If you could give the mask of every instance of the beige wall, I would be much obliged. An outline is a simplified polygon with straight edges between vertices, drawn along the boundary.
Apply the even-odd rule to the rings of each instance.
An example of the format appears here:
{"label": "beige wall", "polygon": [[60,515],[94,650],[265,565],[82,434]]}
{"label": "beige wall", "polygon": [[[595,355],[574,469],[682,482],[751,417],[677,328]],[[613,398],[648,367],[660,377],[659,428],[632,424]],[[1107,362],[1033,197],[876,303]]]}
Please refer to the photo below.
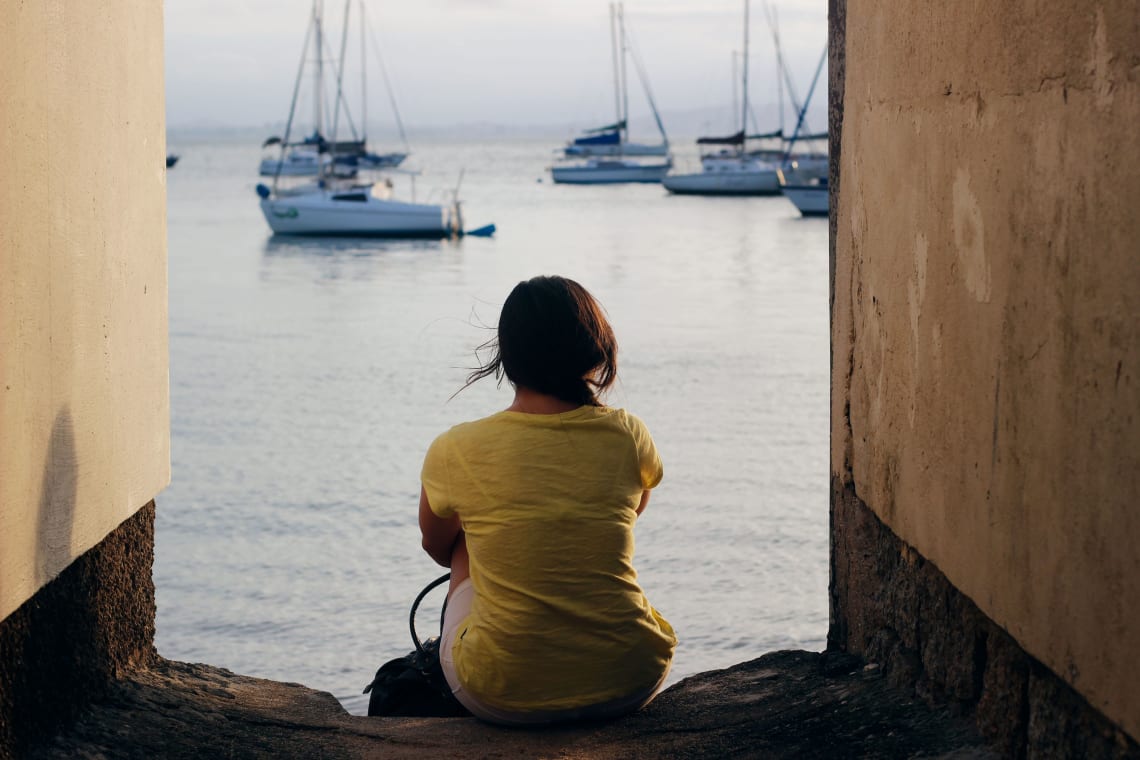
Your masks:
{"label": "beige wall", "polygon": [[915,0],[849,0],[833,325],[833,468],[897,534],[935,564],[989,616],[1133,737],[1140,737],[1140,351],[1140,22],[1134,0],[932,3]]}
{"label": "beige wall", "polygon": [[7,616],[39,588],[157,494],[169,482],[169,437],[164,136],[163,33],[161,2],[88,2],[0,0],[0,267],[0,620]]}

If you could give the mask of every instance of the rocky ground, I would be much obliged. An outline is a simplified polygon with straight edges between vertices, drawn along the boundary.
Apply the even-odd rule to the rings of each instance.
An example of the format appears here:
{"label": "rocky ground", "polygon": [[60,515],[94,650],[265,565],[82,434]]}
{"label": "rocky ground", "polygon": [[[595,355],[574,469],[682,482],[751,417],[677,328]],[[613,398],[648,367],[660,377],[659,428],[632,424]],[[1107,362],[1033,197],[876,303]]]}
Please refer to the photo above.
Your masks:
{"label": "rocky ground", "polygon": [[695,675],[674,685],[638,714],[610,722],[554,729],[503,729],[468,718],[371,718],[349,715],[330,694],[301,686],[246,677],[206,665],[164,661],[117,684],[110,698],[90,708],[70,731],[35,752],[38,758],[362,758],[464,757],[469,758],[901,758],[910,757],[993,758],[969,722],[926,706],[891,687],[875,667],[848,655],[784,650],[728,669]]}

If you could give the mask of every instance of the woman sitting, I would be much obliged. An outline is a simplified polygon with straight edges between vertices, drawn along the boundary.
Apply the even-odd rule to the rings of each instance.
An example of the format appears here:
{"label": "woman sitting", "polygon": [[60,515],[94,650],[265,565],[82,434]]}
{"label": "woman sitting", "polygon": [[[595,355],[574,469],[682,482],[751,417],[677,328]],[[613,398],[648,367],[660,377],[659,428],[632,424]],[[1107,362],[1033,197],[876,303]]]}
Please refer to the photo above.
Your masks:
{"label": "woman sitting", "polygon": [[602,405],[597,397],[615,382],[617,348],[612,329],[595,299],[575,281],[559,277],[538,277],[517,285],[504,303],[490,361],[470,375],[468,385],[486,376],[506,377],[515,390],[513,403],[504,411],[454,427],[432,442],[423,465],[419,520],[425,550],[436,562],[452,570],[440,650],[444,674],[455,697],[476,717],[499,724],[522,725],[618,716],[638,710],[656,696],[669,671],[677,639],[669,623],[648,603],[633,568],[633,527],[662,476],[662,465],[646,426],[631,413]]}

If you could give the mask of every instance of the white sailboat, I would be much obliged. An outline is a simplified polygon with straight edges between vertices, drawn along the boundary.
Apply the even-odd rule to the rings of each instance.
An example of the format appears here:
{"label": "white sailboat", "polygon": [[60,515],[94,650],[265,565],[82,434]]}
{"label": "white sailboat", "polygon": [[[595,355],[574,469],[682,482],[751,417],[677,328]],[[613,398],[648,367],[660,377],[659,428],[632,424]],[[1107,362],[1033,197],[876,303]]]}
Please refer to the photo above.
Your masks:
{"label": "white sailboat", "polygon": [[[611,37],[614,68],[614,86],[617,121],[610,125],[587,131],[587,135],[575,140],[564,148],[564,156],[586,160],[559,164],[550,168],[553,182],[571,184],[598,184],[659,182],[672,166],[667,135],[655,105],[644,68],[635,50],[631,49],[626,31],[623,6],[619,3],[610,3]],[[662,138],[661,144],[649,145],[629,142],[627,60],[631,54],[640,80]],[[646,161],[642,158],[663,157],[665,161]]]}
{"label": "white sailboat", "polygon": [[448,237],[462,233],[462,219],[459,204],[439,205],[402,202],[393,199],[383,183],[369,183],[336,187],[324,182],[293,191],[272,191],[264,185],[258,186],[261,197],[261,209],[273,233],[292,235],[431,237]]}
{"label": "white sailboat", "polygon": [[670,163],[647,163],[631,159],[619,158],[592,158],[583,162],[569,165],[551,167],[554,182],[566,184],[605,184],[628,183],[659,183],[670,168]]}
{"label": "white sailboat", "polygon": [[744,35],[742,89],[741,128],[736,134],[725,137],[706,137],[698,139],[698,145],[728,146],[718,154],[702,156],[702,171],[694,173],[669,173],[662,180],[662,184],[669,192],[677,194],[724,195],[779,195],[780,187],[776,165],[765,159],[763,154],[750,154],[746,149],[747,140],[749,49],[749,1],[744,2]]}
{"label": "white sailboat", "polygon": [[702,161],[702,172],[668,174],[660,181],[668,191],[675,194],[721,195],[779,195],[780,189],[776,167],[762,159],[745,155],[727,157],[707,158]]}
{"label": "white sailboat", "polygon": [[[367,27],[363,2],[360,0],[360,23],[361,131],[359,135],[351,118],[347,119],[351,140],[332,143],[326,139],[318,125],[321,105],[319,99],[315,104],[316,117],[313,134],[293,143],[276,136],[268,137],[262,145],[263,149],[281,146],[280,154],[263,156],[259,166],[259,175],[265,177],[315,177],[319,174],[331,174],[344,178],[354,178],[359,170],[373,170],[398,167],[410,154],[407,138],[393,92],[375,35],[372,39],[394,118],[403,146],[402,150],[379,153],[369,148],[367,134],[367,111],[368,99],[365,31]],[[319,29],[314,44],[317,50],[316,77],[322,76],[323,62],[319,56],[324,42],[323,29]],[[337,99],[343,100],[342,88],[343,56],[337,78]],[[303,56],[298,78],[302,76],[305,63]]]}
{"label": "white sailboat", "polygon": [[[331,161],[318,163],[317,180],[292,187],[282,181],[282,168],[274,174],[272,186],[257,185],[261,211],[275,234],[304,235],[415,236],[443,237],[462,233],[462,218],[457,198],[448,204],[423,204],[396,200],[392,196],[392,183],[356,182],[336,177],[331,169],[336,166],[337,149],[336,134],[343,101],[340,89],[341,77],[338,72],[332,131],[333,138],[328,144]],[[323,0],[314,0],[305,52],[302,57],[302,71],[310,37],[314,40],[316,68],[314,79],[315,129],[319,136],[323,125],[322,92],[324,87],[322,50],[323,34]],[[293,124],[301,76],[299,71],[282,146],[283,159]],[[345,34],[342,38],[341,69],[343,73],[344,48],[351,4],[347,0],[345,11]]]}

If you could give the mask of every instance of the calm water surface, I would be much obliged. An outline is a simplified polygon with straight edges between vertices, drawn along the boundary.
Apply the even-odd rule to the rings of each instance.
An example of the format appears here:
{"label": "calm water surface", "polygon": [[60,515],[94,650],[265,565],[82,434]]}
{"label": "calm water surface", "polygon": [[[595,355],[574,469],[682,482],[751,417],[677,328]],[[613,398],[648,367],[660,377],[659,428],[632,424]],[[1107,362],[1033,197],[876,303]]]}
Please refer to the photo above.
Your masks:
{"label": "calm water surface", "polygon": [[[667,473],[638,526],[635,564],[652,603],[673,623],[681,639],[671,680],[740,662],[778,648],[822,649],[827,627],[828,411],[827,223],[802,219],[784,198],[718,199],[668,196],[660,186],[559,187],[542,178],[551,156],[551,142],[437,142],[416,147],[418,199],[437,198],[466,169],[461,191],[468,228],[495,221],[497,237],[456,241],[301,240],[272,237],[256,205],[257,142],[171,141],[183,160],[168,174],[172,484],[158,499],[156,566],[159,653],[169,658],[206,662],[249,675],[298,682],[334,693],[352,713],[367,708],[361,689],[381,662],[410,650],[407,609],[421,586],[441,572],[420,549],[416,517],[421,457],[434,436],[454,423],[489,414],[510,404],[510,392],[486,380],[453,398],[512,285],[537,274],[562,274],[582,281],[608,309],[620,343],[620,382],[608,401],[641,415],[655,436]],[[418,626],[430,634],[441,596],[426,601]]]}

